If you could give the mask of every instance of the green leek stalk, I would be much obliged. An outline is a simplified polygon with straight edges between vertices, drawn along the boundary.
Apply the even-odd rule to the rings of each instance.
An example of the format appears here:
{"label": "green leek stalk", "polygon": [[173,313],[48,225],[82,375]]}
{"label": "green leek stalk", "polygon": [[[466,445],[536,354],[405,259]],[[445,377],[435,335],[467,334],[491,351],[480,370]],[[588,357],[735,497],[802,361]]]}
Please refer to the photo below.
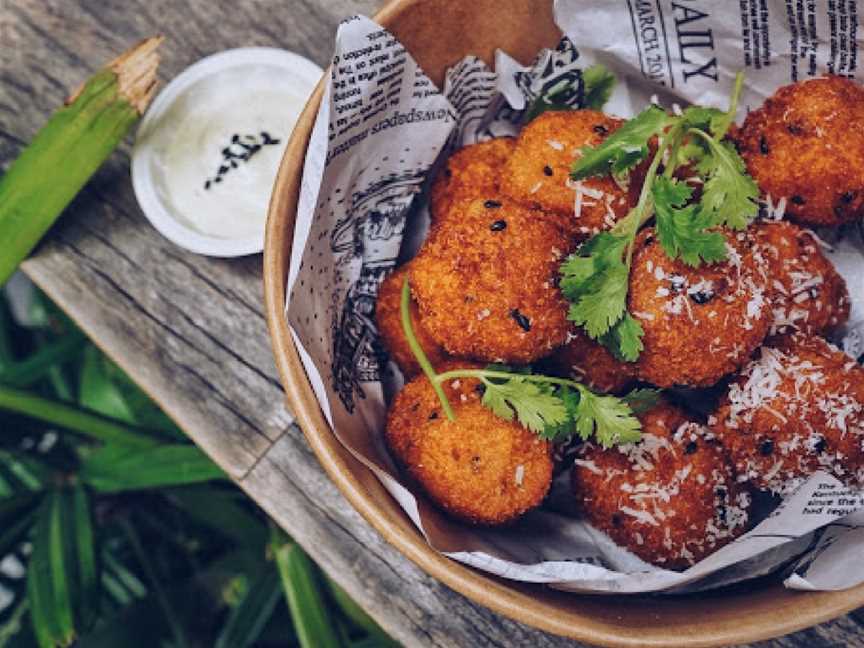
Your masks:
{"label": "green leek stalk", "polygon": [[121,141],[149,104],[156,88],[156,72],[159,60],[156,50],[163,38],[157,37],[143,41],[117,58],[83,84],[49,120],[0,179],[0,287],[6,282],[24,258],[29,254],[66,207]]}

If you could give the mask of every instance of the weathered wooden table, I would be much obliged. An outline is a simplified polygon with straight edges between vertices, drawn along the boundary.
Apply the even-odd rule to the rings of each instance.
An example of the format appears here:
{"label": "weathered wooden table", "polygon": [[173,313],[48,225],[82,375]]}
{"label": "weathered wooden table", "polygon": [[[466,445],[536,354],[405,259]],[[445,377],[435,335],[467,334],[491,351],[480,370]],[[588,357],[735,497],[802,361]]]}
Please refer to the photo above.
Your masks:
{"label": "weathered wooden table", "polygon": [[[139,210],[129,180],[129,144],[116,153],[77,199],[24,270],[81,325],[84,330],[149,393],[218,464],[313,556],[315,560],[394,636],[407,645],[572,646],[572,642],[539,632],[486,610],[430,578],[382,540],[350,506],[326,477],[283,403],[282,392],[272,358],[263,312],[260,255],[237,260],[213,260],[180,250],[156,233]],[[6,166],[70,90],[106,61],[140,38],[158,33],[166,35],[160,78],[168,80],[199,58],[226,48],[257,45],[275,46],[297,51],[325,66],[338,21],[354,13],[374,13],[379,0],[0,0],[0,164]],[[833,622],[761,645],[775,647],[864,645],[864,609]]]}

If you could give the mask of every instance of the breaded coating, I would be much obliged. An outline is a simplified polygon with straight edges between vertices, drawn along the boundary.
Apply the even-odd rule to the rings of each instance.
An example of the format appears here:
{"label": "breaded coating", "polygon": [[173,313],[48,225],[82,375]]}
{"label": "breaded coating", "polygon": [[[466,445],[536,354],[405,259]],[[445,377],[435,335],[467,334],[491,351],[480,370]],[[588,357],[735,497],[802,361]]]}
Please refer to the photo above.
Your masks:
{"label": "breaded coating", "polygon": [[859,127],[864,121],[864,89],[854,81],[836,76],[828,76],[785,86],[776,91],[760,109],[750,112],[738,132],[736,143],[750,174],[755,180],[763,194],[770,197],[774,206],[785,200],[785,214],[800,223],[814,226],[835,225],[862,219],[864,215],[864,129]]}
{"label": "breaded coating", "polygon": [[[398,461],[404,464],[408,447],[413,444],[421,423],[444,416],[440,401],[425,376],[420,375],[407,382],[394,399],[389,409],[386,433],[388,444]],[[481,396],[478,388],[480,383],[476,380],[460,380],[445,382],[442,386],[452,406],[469,401],[479,401]],[[457,369],[480,369],[482,365],[465,360],[448,359],[440,363],[435,370],[441,373]]]}
{"label": "breaded coating", "polygon": [[445,219],[451,212],[451,206],[461,201],[487,197],[486,194],[497,194],[503,174],[505,165],[515,147],[515,138],[502,137],[463,147],[450,156],[432,184],[430,198],[430,215],[433,225]]}
{"label": "breaded coating", "polygon": [[596,146],[625,122],[592,110],[552,111],[541,114],[527,125],[520,133],[514,150],[506,166],[501,188],[503,193],[528,206],[538,206],[545,211],[558,213],[567,217],[571,231],[584,238],[611,227],[619,219],[624,217],[637,200],[640,183],[630,182],[628,187],[621,187],[611,176],[591,178],[577,182],[570,179],[571,167],[585,146]]}
{"label": "breaded coating", "polygon": [[[455,414],[454,422],[446,418],[426,376],[421,376],[406,385],[394,401],[388,419],[386,438],[398,461],[434,502],[447,513],[473,524],[492,525],[511,522],[542,502],[551,486],[553,468],[549,444],[517,423],[503,420],[481,404],[477,380],[450,381],[446,389]],[[460,365],[456,360],[450,367]]]}
{"label": "breaded coating", "polygon": [[730,464],[722,449],[703,426],[688,419],[683,411],[662,403],[640,417],[643,427],[643,437],[639,442],[606,449],[590,444],[585,445],[572,470],[572,488],[584,516],[592,525],[608,534],[614,541],[648,562],[669,569],[686,569],[742,534],[747,529],[751,499],[746,489],[737,483]]}
{"label": "breaded coating", "polygon": [[590,338],[581,328],[573,327],[565,345],[551,354],[546,361],[554,372],[585,384],[595,391],[618,394],[625,392],[636,380],[636,369],[635,364],[618,360],[605,346]]}
{"label": "breaded coating", "polygon": [[845,323],[849,319],[850,301],[846,283],[823,253],[813,233],[788,222],[780,221],[759,221],[753,225],[757,242],[766,261],[773,314],[773,321],[769,334],[773,336],[798,331],[810,334],[825,334]]}
{"label": "breaded coating", "polygon": [[662,387],[680,385],[697,387],[713,385],[723,377],[738,370],[764,340],[772,320],[771,306],[767,293],[767,280],[763,263],[749,232],[726,232],[728,259],[723,262],[693,268],[680,260],[671,261],[650,228],[640,233],[629,282],[629,311],[642,327],[644,348],[637,363],[638,378]]}
{"label": "breaded coating", "polygon": [[570,251],[567,237],[552,223],[536,218],[534,213],[510,201],[472,201],[461,220],[449,220],[435,228],[412,263],[409,272],[411,287],[419,306],[422,322],[434,339],[451,355],[485,361],[527,363],[546,355],[565,341],[569,327],[566,317],[567,305],[556,285],[559,262]]}
{"label": "breaded coating", "polygon": [[730,387],[723,402],[709,423],[719,440],[729,451],[741,479],[747,479],[758,488],[784,494],[792,491],[817,470],[827,471],[851,486],[864,484],[864,369],[854,360],[821,338],[799,334],[781,338],[772,346],[763,346],[758,357],[748,364]]}
{"label": "breaded coating", "polygon": [[[391,359],[396,363],[406,379],[414,376],[420,373],[420,367],[409,346],[402,327],[400,303],[403,282],[407,279],[409,263],[394,270],[381,284],[376,302],[375,315],[378,331]],[[429,334],[420,317],[416,302],[412,299],[410,309],[412,327],[418,342],[434,367],[448,356]]]}

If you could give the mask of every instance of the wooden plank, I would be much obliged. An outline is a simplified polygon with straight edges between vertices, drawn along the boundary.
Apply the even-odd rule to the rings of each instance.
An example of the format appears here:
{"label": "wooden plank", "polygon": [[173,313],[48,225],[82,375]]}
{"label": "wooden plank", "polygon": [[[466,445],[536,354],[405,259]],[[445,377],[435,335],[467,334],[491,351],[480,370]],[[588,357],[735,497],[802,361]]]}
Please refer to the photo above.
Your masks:
{"label": "wooden plank", "polygon": [[[502,618],[474,604],[423,573],[383,541],[344,500],[323,472],[284,407],[262,314],[260,257],[215,261],[184,252],[161,238],[147,223],[134,200],[128,177],[128,143],[114,156],[78,198],[25,269],[225,470],[312,554],[316,561],[397,638],[407,645],[561,646],[574,644]],[[168,80],[201,56],[230,47],[265,44],[293,49],[322,64],[328,60],[337,21],[355,12],[372,13],[378,0],[295,0],[291,2],[212,0],[138,0],[4,0],[0,20],[0,164],[6,166],[68,91],[98,66],[137,39],[157,32],[167,35],[161,77]],[[764,648],[861,645],[863,613],[859,613],[780,640],[758,644]]]}

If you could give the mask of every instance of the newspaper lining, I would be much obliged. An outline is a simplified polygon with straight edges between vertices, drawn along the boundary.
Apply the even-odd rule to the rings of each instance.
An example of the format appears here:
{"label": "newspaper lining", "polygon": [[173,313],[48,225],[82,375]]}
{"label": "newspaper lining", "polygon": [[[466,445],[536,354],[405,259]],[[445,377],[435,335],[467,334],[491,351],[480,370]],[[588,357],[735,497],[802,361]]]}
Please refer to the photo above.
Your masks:
{"label": "newspaper lining", "polygon": [[[617,2],[557,0],[556,19],[566,36],[555,50],[543,51],[527,69],[500,51],[493,71],[477,58],[470,56],[450,70],[440,93],[400,43],[387,31],[363,16],[347,20],[339,27],[331,76],[310,141],[302,183],[287,300],[288,319],[321,406],[341,442],[377,476],[436,550],[480,569],[508,578],[582,592],[696,591],[718,587],[780,570],[788,587],[810,590],[842,589],[864,582],[864,576],[842,567],[859,556],[864,538],[864,493],[851,491],[828,474],[815,474],[745,535],[684,572],[670,572],[643,562],[564,509],[547,505],[508,528],[476,529],[448,518],[400,482],[382,441],[387,395],[395,388],[373,323],[377,288],[390,270],[417,251],[429,225],[422,194],[439,162],[451,149],[495,136],[516,134],[525,106],[563,81],[573,90],[563,100],[575,107],[581,106],[581,69],[602,61],[620,80],[606,111],[628,118],[657,94],[663,101],[725,106],[735,72],[743,67],[748,77],[741,110],[757,106],[779,85],[829,71],[858,76],[858,5],[842,0],[799,3],[759,0],[725,3],[621,0]],[[832,233],[832,259],[846,279],[853,299],[852,316],[842,344],[855,358],[864,353],[864,242],[859,231]],[[549,500],[554,501],[567,485],[556,484]],[[632,31],[623,36],[620,25],[632,25]]]}

